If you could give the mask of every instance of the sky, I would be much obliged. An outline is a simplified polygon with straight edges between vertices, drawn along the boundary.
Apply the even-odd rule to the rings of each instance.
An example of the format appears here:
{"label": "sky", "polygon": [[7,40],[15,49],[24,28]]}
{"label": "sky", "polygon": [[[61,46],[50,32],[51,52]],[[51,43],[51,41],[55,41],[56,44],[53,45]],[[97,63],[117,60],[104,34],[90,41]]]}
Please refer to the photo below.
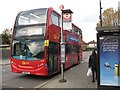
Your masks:
{"label": "sky", "polygon": [[[19,12],[22,11],[33,9],[40,8],[46,8],[51,7],[59,13],[61,13],[60,9],[59,8],[60,5],[64,5],[64,9],[71,9],[73,12],[72,18],[72,22],[82,30],[83,38],[84,41],[87,42],[94,40],[96,41],[96,32],[97,34],[96,28],[96,24],[99,20],[99,0],[1,0],[0,3],[0,32],[1,34],[3,30],[7,28],[9,29],[13,28],[15,20],[16,17]],[[118,3],[120,0],[101,0],[103,10],[102,8],[102,12],[103,11],[108,8],[110,8],[112,7],[117,10],[118,8]]]}

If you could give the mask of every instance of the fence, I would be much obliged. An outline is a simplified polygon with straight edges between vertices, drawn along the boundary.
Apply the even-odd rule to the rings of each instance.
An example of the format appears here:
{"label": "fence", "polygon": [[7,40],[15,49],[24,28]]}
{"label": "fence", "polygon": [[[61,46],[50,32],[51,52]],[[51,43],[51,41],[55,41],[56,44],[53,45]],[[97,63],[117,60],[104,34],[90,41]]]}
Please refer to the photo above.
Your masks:
{"label": "fence", "polygon": [[9,59],[10,57],[10,49],[8,48],[1,48],[0,50],[0,54],[2,51],[2,58],[1,56],[2,60],[5,59]]}

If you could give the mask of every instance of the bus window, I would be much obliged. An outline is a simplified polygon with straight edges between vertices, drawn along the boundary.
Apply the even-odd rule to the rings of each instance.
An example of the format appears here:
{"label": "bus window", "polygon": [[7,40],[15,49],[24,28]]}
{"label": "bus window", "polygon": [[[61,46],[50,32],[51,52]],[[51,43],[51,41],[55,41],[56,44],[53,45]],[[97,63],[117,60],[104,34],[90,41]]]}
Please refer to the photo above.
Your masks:
{"label": "bus window", "polygon": [[37,24],[46,23],[47,9],[45,8],[41,9],[39,9],[31,10],[23,12],[21,12],[17,18],[17,22],[16,25],[26,25]]}
{"label": "bus window", "polygon": [[[39,25],[39,26],[20,27],[20,28],[16,28],[16,30],[14,36],[16,38],[25,36],[24,37],[30,37],[30,36],[43,36],[44,37],[45,36],[45,25]],[[43,35],[44,35],[44,36]]]}
{"label": "bus window", "polygon": [[71,53],[71,49],[72,45],[69,45],[67,43],[65,48],[66,48],[65,52],[66,50],[66,54]]}
{"label": "bus window", "polygon": [[59,20],[60,22],[59,17],[56,13],[52,12],[51,15],[51,20],[54,25],[59,26],[60,26]]}

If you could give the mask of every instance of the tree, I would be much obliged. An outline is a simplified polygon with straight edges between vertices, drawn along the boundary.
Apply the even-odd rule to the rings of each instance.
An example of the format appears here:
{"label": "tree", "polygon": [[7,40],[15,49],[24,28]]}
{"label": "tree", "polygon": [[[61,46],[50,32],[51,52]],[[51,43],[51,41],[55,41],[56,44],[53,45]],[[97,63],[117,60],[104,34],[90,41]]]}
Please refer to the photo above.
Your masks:
{"label": "tree", "polygon": [[1,37],[2,35],[2,44],[10,44],[10,38],[12,33],[12,29],[8,30],[10,29],[6,29],[2,32]]}
{"label": "tree", "polygon": [[[118,24],[118,11],[117,11],[112,8],[107,8],[109,9],[104,10],[102,14],[102,26],[117,26]],[[97,26],[100,26],[100,20],[97,24]]]}

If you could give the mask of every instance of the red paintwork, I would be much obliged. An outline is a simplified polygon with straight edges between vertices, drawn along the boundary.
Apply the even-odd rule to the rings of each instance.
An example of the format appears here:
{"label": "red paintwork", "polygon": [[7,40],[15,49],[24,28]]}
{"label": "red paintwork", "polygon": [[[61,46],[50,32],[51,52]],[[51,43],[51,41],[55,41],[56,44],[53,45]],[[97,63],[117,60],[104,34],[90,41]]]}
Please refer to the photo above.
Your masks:
{"label": "red paintwork", "polygon": [[47,71],[48,71],[45,61],[47,60],[44,60],[46,59],[33,61],[29,60],[31,61],[25,60],[17,60],[11,57],[10,59],[11,59],[10,63],[11,63],[12,72],[20,73],[25,72],[30,72],[30,74],[39,75],[43,75],[44,76],[48,75]]}

